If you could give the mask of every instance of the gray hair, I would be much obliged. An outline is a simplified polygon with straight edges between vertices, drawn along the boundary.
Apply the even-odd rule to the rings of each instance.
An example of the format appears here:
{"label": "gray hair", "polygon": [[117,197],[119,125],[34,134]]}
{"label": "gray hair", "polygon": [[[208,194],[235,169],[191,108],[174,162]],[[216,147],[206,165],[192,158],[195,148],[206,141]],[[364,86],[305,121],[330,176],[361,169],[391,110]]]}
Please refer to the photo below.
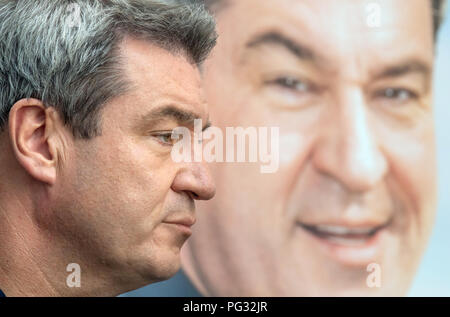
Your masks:
{"label": "gray hair", "polygon": [[193,1],[115,0],[0,0],[0,132],[8,122],[9,112],[14,103],[23,98],[36,98],[42,101],[45,106],[52,106],[61,114],[65,124],[71,127],[74,136],[82,138],[90,138],[100,134],[98,114],[102,106],[113,98],[124,93],[130,86],[123,78],[119,46],[125,35],[147,40],[171,52],[184,54],[191,63],[199,66],[214,46],[217,38],[214,19],[203,6]]}
{"label": "gray hair", "polygon": [[440,27],[444,19],[446,11],[447,1],[448,0],[432,0],[433,17],[434,35],[436,39]]}
{"label": "gray hair", "polygon": [[[430,0],[431,2],[433,13],[433,23],[434,37],[436,38],[440,27],[444,19],[445,15],[446,6],[447,0]],[[226,6],[228,0],[203,0],[203,1],[210,12],[216,12]]]}

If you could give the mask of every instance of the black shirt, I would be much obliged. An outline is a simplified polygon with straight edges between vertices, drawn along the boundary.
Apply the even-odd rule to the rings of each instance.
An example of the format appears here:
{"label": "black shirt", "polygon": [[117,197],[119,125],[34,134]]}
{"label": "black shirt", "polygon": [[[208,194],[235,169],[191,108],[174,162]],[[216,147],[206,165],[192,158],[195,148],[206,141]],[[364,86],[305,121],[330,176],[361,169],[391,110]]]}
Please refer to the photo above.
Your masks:
{"label": "black shirt", "polygon": [[2,291],[0,288],[0,297],[6,297],[6,296]]}

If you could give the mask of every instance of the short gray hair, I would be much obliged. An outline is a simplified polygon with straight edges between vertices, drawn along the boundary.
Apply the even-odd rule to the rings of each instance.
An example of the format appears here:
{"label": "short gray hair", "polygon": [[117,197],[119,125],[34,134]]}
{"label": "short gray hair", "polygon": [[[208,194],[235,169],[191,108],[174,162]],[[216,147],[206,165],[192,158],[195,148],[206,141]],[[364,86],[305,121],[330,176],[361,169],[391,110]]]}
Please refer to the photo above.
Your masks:
{"label": "short gray hair", "polygon": [[74,136],[82,138],[90,138],[100,134],[98,114],[101,106],[113,98],[125,92],[129,85],[123,78],[120,55],[117,49],[126,35],[147,40],[171,52],[184,54],[191,64],[200,65],[214,46],[217,38],[214,19],[198,1],[128,0],[0,0],[0,131],[4,129],[7,123],[10,109],[17,100],[28,98],[36,98],[42,101],[45,106],[52,106],[61,113],[65,124],[71,127]]}

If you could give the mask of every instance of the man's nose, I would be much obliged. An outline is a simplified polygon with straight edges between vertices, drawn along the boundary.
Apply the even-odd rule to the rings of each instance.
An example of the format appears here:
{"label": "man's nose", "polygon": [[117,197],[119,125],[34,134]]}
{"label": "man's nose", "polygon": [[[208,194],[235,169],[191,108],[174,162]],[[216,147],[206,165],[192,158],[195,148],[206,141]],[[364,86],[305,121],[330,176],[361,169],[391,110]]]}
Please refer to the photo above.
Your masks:
{"label": "man's nose", "polygon": [[333,177],[350,190],[356,192],[363,192],[368,190],[381,180],[384,176],[387,170],[387,161],[374,133],[368,116],[369,112],[366,104],[364,94],[361,90],[356,88],[345,91],[341,91],[336,99],[336,103],[330,106],[331,113],[327,117],[325,127],[321,132],[314,149],[313,162],[316,168],[325,173]]}
{"label": "man's nose", "polygon": [[194,162],[192,163],[187,163],[184,167],[180,169],[175,178],[172,185],[172,190],[179,192],[186,192],[192,199],[201,200],[208,200],[214,197],[216,189],[214,181],[208,167],[207,167],[206,163],[200,162]]}

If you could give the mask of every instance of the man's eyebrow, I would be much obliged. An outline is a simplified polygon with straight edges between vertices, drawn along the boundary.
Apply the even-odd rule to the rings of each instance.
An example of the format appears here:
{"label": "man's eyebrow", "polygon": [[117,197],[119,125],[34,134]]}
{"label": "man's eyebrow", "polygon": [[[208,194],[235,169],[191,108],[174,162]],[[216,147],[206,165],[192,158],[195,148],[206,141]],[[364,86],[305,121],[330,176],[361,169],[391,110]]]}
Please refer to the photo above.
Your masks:
{"label": "man's eyebrow", "polygon": [[314,61],[318,59],[318,57],[313,51],[302,44],[297,42],[282,34],[276,31],[271,31],[264,33],[260,34],[253,38],[245,45],[250,48],[268,44],[273,45],[278,45],[283,47],[287,49],[296,56],[301,59],[309,60]]}
{"label": "man's eyebrow", "polygon": [[409,60],[411,61],[404,62],[397,65],[387,67],[375,73],[374,78],[379,79],[391,78],[400,77],[412,73],[418,73],[422,74],[426,77],[429,77],[432,71],[430,66],[425,62],[418,60]]}
{"label": "man's eyebrow", "polygon": [[[195,119],[201,119],[201,116],[197,113],[187,110],[178,107],[174,105],[169,105],[160,107],[151,111],[142,117],[142,121],[146,123],[151,122],[155,123],[160,121],[167,120],[172,120],[176,121],[178,125],[182,126],[193,125]],[[211,122],[208,120],[203,129],[204,130],[211,126]]]}

